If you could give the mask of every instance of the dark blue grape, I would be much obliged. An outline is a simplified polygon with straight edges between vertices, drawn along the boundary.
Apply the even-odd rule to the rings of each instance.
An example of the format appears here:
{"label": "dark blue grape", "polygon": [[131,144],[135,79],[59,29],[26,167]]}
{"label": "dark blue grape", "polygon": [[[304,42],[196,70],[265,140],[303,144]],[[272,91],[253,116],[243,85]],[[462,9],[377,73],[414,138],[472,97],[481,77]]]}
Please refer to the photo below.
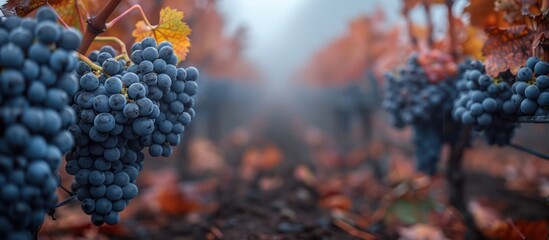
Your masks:
{"label": "dark blue grape", "polygon": [[535,64],[534,71],[537,76],[545,75],[549,74],[549,63],[548,63],[544,61],[539,61]]}
{"label": "dark blue grape", "polygon": [[524,95],[528,98],[534,100],[539,96],[540,92],[540,90],[537,85],[529,85],[525,90]]}

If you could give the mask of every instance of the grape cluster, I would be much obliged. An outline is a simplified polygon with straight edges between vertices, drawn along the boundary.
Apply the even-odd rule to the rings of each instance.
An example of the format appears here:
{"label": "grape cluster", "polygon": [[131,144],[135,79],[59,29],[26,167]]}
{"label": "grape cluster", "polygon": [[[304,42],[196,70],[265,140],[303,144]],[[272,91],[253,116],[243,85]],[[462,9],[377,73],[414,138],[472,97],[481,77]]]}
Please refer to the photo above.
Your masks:
{"label": "grape cluster", "polygon": [[452,105],[452,99],[458,94],[452,78],[440,79],[429,75],[418,61],[418,56],[412,55],[407,64],[398,69],[395,73],[385,75],[387,79],[385,87],[385,92],[383,104],[384,109],[389,112],[392,124],[398,128],[402,128],[406,126],[412,126],[414,134],[413,141],[416,150],[417,168],[418,170],[428,174],[435,174],[436,170],[436,164],[438,161],[443,143],[447,140],[445,134],[452,135],[445,126],[447,126],[445,120],[449,118]]}
{"label": "grape cluster", "polygon": [[0,239],[30,239],[43,222],[46,210],[54,208],[57,203],[56,189],[59,183],[57,172],[62,156],[73,147],[73,138],[67,128],[75,122],[75,113],[69,105],[69,101],[78,89],[77,81],[73,74],[77,61],[74,53],[81,41],[81,36],[76,30],[66,29],[57,24],[57,14],[50,8],[44,7],[38,9],[36,19],[30,18],[22,19],[14,15],[3,19],[0,25],[0,127],[0,194]]}
{"label": "grape cluster", "polygon": [[154,38],[145,38],[140,42],[136,42],[132,47],[131,60],[135,65],[131,66],[128,71],[135,73],[146,86],[148,90],[147,97],[154,101],[160,109],[160,115],[156,121],[151,141],[145,146],[149,146],[149,154],[156,157],[161,156],[167,157],[172,154],[172,150],[171,146],[177,146],[180,142],[180,136],[184,131],[185,127],[191,122],[195,115],[194,107],[195,101],[194,96],[197,92],[198,88],[197,81],[199,74],[197,68],[191,67],[185,69],[176,67],[177,57],[174,52],[172,44],[166,41],[162,42],[157,45]]}
{"label": "grape cluster", "polygon": [[75,176],[75,180],[71,186],[81,204],[83,211],[91,216],[92,223],[99,225],[106,223],[112,225],[119,221],[119,214],[137,194],[138,190],[135,184],[138,173],[142,168],[144,156],[141,152],[142,146],[133,142],[143,143],[149,139],[154,128],[154,120],[158,117],[159,109],[151,100],[146,97],[146,89],[136,74],[127,71],[126,62],[122,60],[115,60],[116,52],[111,46],[104,46],[98,51],[91,52],[89,58],[98,66],[102,66],[102,71],[93,71],[91,67],[82,61],[78,63],[77,74],[79,78],[80,90],[75,95],[72,106],[77,114],[78,123],[72,126],[71,130],[76,140],[76,147],[67,157],[66,172]]}
{"label": "grape cluster", "polygon": [[422,67],[418,62],[417,57],[412,56],[407,64],[398,69],[395,73],[390,74],[386,74],[386,81],[383,105],[384,109],[390,114],[392,124],[397,128],[401,128],[410,125],[425,123],[435,121],[442,121],[451,109],[451,102],[456,93],[454,85],[452,81],[447,81],[431,82],[424,71]]}
{"label": "grape cluster", "polygon": [[489,144],[506,145],[513,136],[515,124],[511,123],[515,116],[516,108],[511,98],[513,94],[511,88],[505,79],[500,77],[494,79],[485,72],[484,65],[479,61],[472,61],[463,76],[456,84],[459,94],[454,103],[452,114],[454,120],[463,124],[473,126],[476,131],[484,131],[485,136]]}
{"label": "grape cluster", "polygon": [[197,89],[198,70],[192,66],[186,69],[175,67],[177,59],[170,42],[163,42],[157,45],[154,38],[146,38],[132,46],[131,62],[116,59],[116,52],[111,46],[105,46],[88,54],[93,66],[83,61],[79,62],[76,68],[81,90],[75,94],[72,105],[77,115],[78,122],[70,128],[76,139],[76,146],[67,157],[66,172],[75,176],[71,189],[76,195],[84,212],[90,215],[94,225],[115,224],[120,220],[119,214],[139,192],[135,183],[139,172],[143,167],[144,154],[142,150],[148,147],[152,156],[170,156],[172,152],[171,146],[179,144],[181,134],[194,116],[193,97]]}
{"label": "grape cluster", "polygon": [[516,114],[520,116],[544,116],[549,114],[548,107],[549,109],[549,63],[541,60],[535,57],[530,57],[526,62],[526,66],[519,69],[516,77],[517,81],[513,84],[512,89],[513,90],[512,101],[516,109]]}

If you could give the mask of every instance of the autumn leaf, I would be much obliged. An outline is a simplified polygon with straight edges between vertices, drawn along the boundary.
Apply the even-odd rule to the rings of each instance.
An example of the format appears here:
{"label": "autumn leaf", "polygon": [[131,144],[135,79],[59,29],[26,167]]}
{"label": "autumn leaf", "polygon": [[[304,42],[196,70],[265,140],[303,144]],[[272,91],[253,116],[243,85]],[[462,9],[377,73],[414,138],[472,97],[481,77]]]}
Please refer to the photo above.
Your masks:
{"label": "autumn leaf", "polygon": [[472,26],[468,26],[464,31],[466,35],[464,40],[461,44],[462,52],[465,56],[470,56],[476,59],[482,60],[485,58],[482,54],[482,50],[486,37],[483,31],[477,28]]}
{"label": "autumn leaf", "polygon": [[536,34],[523,25],[519,25],[511,28],[491,28],[487,30],[488,39],[484,45],[482,50],[483,54],[486,58],[485,62],[486,70],[491,76],[496,76],[500,73],[511,69],[511,73],[516,74],[521,66],[523,65],[528,57],[532,56],[532,44]]}
{"label": "autumn leaf", "polygon": [[521,7],[522,3],[521,4],[522,0],[502,0],[498,1],[494,1],[495,11],[500,12],[502,13],[504,18],[508,23],[517,24],[523,24],[524,22],[524,18],[522,15]]}
{"label": "autumn leaf", "polygon": [[425,224],[415,224],[409,227],[403,227],[399,229],[400,239],[405,240],[409,240],[430,239],[438,239],[442,240],[449,239],[445,237],[441,228],[436,226]]}
{"label": "autumn leaf", "polygon": [[55,10],[59,16],[66,24],[75,28],[79,30],[80,31],[82,31],[82,25],[81,27],[80,17],[81,17],[78,13],[76,6],[77,2],[77,0],[50,0],[49,2],[50,4]]}
{"label": "autumn leaf", "polygon": [[503,27],[507,25],[503,18],[503,13],[495,11],[495,5],[494,0],[471,0],[468,6],[464,8],[464,13],[467,13],[470,17],[470,24],[477,27],[481,28],[492,27]]}
{"label": "autumn leaf", "polygon": [[191,30],[182,20],[184,13],[168,7],[161,10],[159,24],[151,26],[142,21],[138,21],[132,34],[137,42],[147,37],[154,37],[157,42],[168,41],[172,43],[174,47],[174,51],[180,61],[184,60],[189,49],[190,45],[190,40],[188,37],[191,32]]}
{"label": "autumn leaf", "polygon": [[37,8],[47,3],[49,1],[45,0],[8,0],[1,8],[3,14],[7,16],[16,15],[21,17],[25,16],[33,11]]}

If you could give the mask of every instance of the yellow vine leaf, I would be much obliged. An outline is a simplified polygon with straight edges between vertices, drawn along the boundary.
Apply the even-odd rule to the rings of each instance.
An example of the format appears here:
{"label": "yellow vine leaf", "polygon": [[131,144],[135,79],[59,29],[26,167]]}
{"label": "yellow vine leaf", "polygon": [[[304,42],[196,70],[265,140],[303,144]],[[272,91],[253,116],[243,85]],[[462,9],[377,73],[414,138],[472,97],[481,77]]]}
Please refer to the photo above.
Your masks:
{"label": "yellow vine leaf", "polygon": [[159,24],[151,26],[142,21],[137,22],[134,30],[132,34],[136,41],[140,41],[147,37],[154,37],[157,42],[168,41],[172,43],[179,61],[184,60],[189,50],[190,45],[190,40],[188,37],[192,30],[182,20],[184,16],[184,13],[175,9],[171,9],[169,6],[161,10]]}

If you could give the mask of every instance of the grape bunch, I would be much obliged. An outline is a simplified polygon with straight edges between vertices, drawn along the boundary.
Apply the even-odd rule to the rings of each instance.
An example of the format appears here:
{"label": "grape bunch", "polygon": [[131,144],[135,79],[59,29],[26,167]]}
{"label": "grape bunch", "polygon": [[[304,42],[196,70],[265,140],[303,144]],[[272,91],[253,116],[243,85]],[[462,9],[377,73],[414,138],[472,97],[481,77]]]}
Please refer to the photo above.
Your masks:
{"label": "grape bunch", "polygon": [[104,46],[99,50],[93,51],[88,55],[94,66],[89,65],[83,61],[78,62],[76,69],[81,90],[74,95],[72,106],[76,113],[78,122],[70,128],[76,140],[76,146],[67,157],[66,172],[75,176],[71,188],[81,203],[82,210],[91,216],[92,223],[99,226],[105,223],[111,225],[118,223],[120,219],[119,213],[137,196],[138,190],[136,182],[139,171],[143,168],[144,158],[143,150],[148,147],[150,155],[169,157],[172,153],[171,147],[180,144],[180,135],[194,116],[194,101],[192,97],[197,89],[198,70],[192,66],[186,69],[175,67],[177,59],[170,42],[161,42],[158,47],[154,38],[146,38],[132,46],[131,62],[117,59],[116,51],[110,46]]}
{"label": "grape bunch", "polygon": [[72,105],[78,117],[78,123],[72,126],[71,130],[76,140],[76,147],[67,157],[66,172],[75,176],[71,189],[76,195],[84,212],[91,215],[92,224],[99,225],[106,223],[112,225],[119,222],[119,214],[137,194],[138,190],[135,184],[138,173],[142,166],[144,156],[140,151],[144,148],[129,142],[143,142],[150,138],[154,128],[154,122],[159,114],[159,109],[151,100],[146,97],[146,89],[136,74],[126,71],[127,63],[123,60],[115,60],[116,54],[113,48],[109,46],[103,46],[100,51],[91,52],[89,58],[97,65],[102,67],[102,71],[94,71],[85,62],[79,61],[76,74],[79,78],[80,90],[75,94]]}
{"label": "grape bunch", "polygon": [[148,90],[147,97],[154,101],[160,109],[160,115],[156,121],[151,141],[145,146],[149,146],[149,154],[155,157],[162,156],[167,157],[171,155],[173,151],[171,147],[180,144],[180,135],[184,132],[185,128],[195,116],[194,106],[195,100],[193,96],[197,93],[198,88],[197,81],[199,74],[197,68],[191,67],[185,69],[176,67],[177,57],[174,52],[172,44],[166,41],[162,42],[157,45],[154,38],[146,38],[132,45],[131,59],[134,64],[127,70],[138,75],[140,80],[144,84]]}
{"label": "grape bunch", "polygon": [[526,66],[519,69],[516,77],[517,81],[513,84],[512,89],[513,90],[512,101],[515,105],[517,115],[522,116],[544,116],[548,114],[549,102],[549,63],[541,60],[535,57],[530,57],[526,62]]}
{"label": "grape bunch", "polygon": [[[423,66],[419,61],[417,55],[412,55],[407,64],[398,69],[395,73],[385,75],[387,79],[383,104],[384,109],[389,112],[392,124],[398,128],[402,128],[406,126],[412,126],[414,135],[413,138],[417,162],[417,169],[425,173],[433,175],[436,171],[436,164],[438,161],[443,143],[447,140],[445,134],[454,135],[448,132],[447,126],[445,120],[449,118],[452,105],[452,99],[456,96],[457,92],[452,78],[440,79],[438,74],[428,74]],[[435,69],[426,69],[430,71]]]}
{"label": "grape bunch", "polygon": [[466,72],[463,74],[463,78],[459,80],[456,84],[459,94],[454,103],[452,114],[454,120],[463,124],[473,126],[476,131],[483,131],[488,143],[491,144],[503,145],[508,144],[513,135],[515,124],[511,122],[515,117],[516,108],[511,98],[513,94],[511,87],[503,77],[493,78],[486,73],[484,66],[481,61],[471,61]]}
{"label": "grape bunch", "polygon": [[46,211],[55,207],[57,203],[56,189],[59,184],[57,172],[62,156],[73,147],[73,137],[68,129],[75,121],[75,113],[69,105],[69,101],[78,89],[77,81],[74,75],[74,71],[77,61],[74,53],[81,41],[81,35],[73,29],[65,29],[57,23],[57,15],[51,8],[43,7],[37,10],[36,19],[28,18],[22,19],[16,16],[11,16],[3,19],[0,24],[0,127],[0,186],[0,239],[31,239],[43,222]]}
{"label": "grape bunch", "polygon": [[392,124],[398,128],[402,128],[406,126],[431,122],[436,121],[442,121],[451,109],[451,102],[456,93],[453,81],[447,80],[435,82],[430,81],[422,67],[417,60],[417,56],[412,56],[406,65],[401,67],[395,72],[390,74],[386,74],[386,82],[384,94],[383,108],[390,114]]}

